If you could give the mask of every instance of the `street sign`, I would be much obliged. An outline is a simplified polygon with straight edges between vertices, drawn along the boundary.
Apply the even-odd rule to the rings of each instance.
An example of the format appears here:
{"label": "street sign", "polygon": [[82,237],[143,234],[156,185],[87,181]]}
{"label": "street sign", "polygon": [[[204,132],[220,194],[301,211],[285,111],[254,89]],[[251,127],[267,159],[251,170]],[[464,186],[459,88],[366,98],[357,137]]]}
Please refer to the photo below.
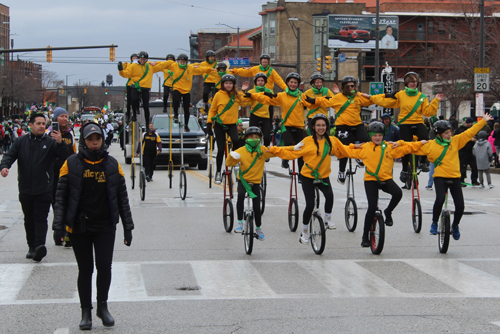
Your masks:
{"label": "street sign", "polygon": [[228,59],[231,66],[250,66],[250,59],[246,57],[239,57],[237,58],[230,58]]}
{"label": "street sign", "polygon": [[474,71],[475,75],[474,76],[474,90],[477,92],[489,92],[490,90],[490,69],[488,68],[475,68]]}
{"label": "street sign", "polygon": [[347,61],[346,60],[346,54],[344,53],[340,53],[339,56],[339,63]]}
{"label": "street sign", "polygon": [[480,117],[484,116],[484,94],[482,93],[476,93],[476,117]]}
{"label": "street sign", "polygon": [[384,83],[382,82],[370,82],[370,95],[376,95],[384,93]]}

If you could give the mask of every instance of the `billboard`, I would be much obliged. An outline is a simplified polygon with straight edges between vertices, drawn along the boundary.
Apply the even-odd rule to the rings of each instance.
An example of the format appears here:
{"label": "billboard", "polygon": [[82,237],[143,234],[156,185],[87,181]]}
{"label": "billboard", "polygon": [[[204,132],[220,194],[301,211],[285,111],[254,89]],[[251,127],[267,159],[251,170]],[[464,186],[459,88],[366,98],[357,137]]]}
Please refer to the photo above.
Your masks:
{"label": "billboard", "polygon": [[[328,48],[344,48],[375,49],[376,25],[376,19],[375,15],[345,15],[333,14],[328,16]],[[391,16],[379,15],[379,49],[398,49],[398,34],[399,18],[396,16]]]}

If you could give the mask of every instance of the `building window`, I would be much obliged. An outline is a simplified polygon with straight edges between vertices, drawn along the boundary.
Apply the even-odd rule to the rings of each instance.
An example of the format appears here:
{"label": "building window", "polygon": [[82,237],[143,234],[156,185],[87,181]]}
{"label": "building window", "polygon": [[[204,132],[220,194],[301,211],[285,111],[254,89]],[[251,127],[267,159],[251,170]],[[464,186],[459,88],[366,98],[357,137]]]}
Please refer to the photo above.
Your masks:
{"label": "building window", "polygon": [[321,28],[319,28],[321,25],[321,20],[319,19],[315,19],[314,22],[314,26],[316,27],[315,29],[315,33],[319,33],[321,32]]}
{"label": "building window", "polygon": [[269,31],[270,36],[274,36],[276,33],[276,29],[275,25],[276,21],[275,20],[271,20],[269,23],[270,28]]}
{"label": "building window", "polygon": [[432,21],[428,21],[428,32],[430,33],[434,33],[434,22]]}
{"label": "building window", "polygon": [[222,40],[220,38],[216,38],[215,40],[214,38],[214,50],[217,50],[221,48],[222,46]]}
{"label": "building window", "polygon": [[438,26],[438,30],[439,34],[443,34],[445,33],[444,24],[443,22],[439,22]]}
{"label": "building window", "polygon": [[269,49],[269,55],[272,60],[275,60],[276,56],[276,47],[274,46],[270,46]]}
{"label": "building window", "polygon": [[314,51],[315,57],[314,55],[315,59],[320,57],[320,45],[315,45],[315,53]]}

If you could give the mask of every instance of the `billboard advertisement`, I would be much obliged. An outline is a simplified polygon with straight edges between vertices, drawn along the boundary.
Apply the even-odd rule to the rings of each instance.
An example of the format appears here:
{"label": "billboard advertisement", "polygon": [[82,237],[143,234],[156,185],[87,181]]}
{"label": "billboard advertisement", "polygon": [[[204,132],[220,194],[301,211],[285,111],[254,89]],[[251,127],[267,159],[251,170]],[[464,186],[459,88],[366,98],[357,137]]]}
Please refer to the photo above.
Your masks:
{"label": "billboard advertisement", "polygon": [[[376,27],[376,19],[375,15],[345,15],[333,14],[328,16],[328,48],[344,48],[375,49]],[[391,16],[379,15],[379,49],[398,49],[398,32],[399,18],[396,16]]]}

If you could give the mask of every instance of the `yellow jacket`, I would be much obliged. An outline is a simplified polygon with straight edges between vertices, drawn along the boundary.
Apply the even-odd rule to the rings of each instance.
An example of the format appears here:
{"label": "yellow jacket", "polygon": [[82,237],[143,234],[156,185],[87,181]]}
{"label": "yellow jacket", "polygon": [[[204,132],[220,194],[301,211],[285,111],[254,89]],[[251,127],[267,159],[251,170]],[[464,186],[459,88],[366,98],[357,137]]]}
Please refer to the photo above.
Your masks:
{"label": "yellow jacket", "polygon": [[[247,101],[251,104],[250,113],[256,116],[263,118],[268,118],[270,117],[269,112],[269,105],[261,103],[258,101],[252,99],[246,98],[244,99]],[[255,89],[254,87],[253,89],[249,90],[248,93],[255,94],[259,94]],[[258,109],[254,110],[259,104],[260,106]]]}
{"label": "yellow jacket", "polygon": [[[126,86],[132,86],[133,84],[131,79],[129,77],[128,80],[126,84]],[[129,63],[125,62],[121,65],[123,65],[123,69],[125,70],[127,68],[128,64]],[[124,77],[125,79],[126,77],[123,76],[121,72],[119,72],[120,76]]]}
{"label": "yellow jacket", "polygon": [[215,94],[212,102],[211,107],[209,111],[207,119],[207,123],[217,123],[212,121],[212,117],[218,115],[224,124],[235,124],[238,120],[238,115],[239,107],[248,105],[244,98],[244,94],[242,92],[238,92],[238,96],[236,98],[234,103],[229,110],[220,115],[225,108],[228,103],[230,99],[229,95],[226,91],[220,90]]}
{"label": "yellow jacket", "polygon": [[[276,155],[270,152],[266,152],[267,148],[264,146],[260,146],[263,153],[257,160],[250,170],[243,175],[244,179],[249,183],[260,184],[262,180],[264,170],[265,160],[272,157],[275,157]],[[230,167],[240,163],[240,170],[243,172],[247,170],[250,166],[254,160],[257,153],[250,153],[244,145],[235,151],[240,154],[240,159],[237,160],[232,157],[229,154],[226,161],[226,165]],[[239,172],[237,174],[237,178],[240,179]]]}
{"label": "yellow jacket", "polygon": [[[328,118],[328,111],[326,107],[318,106],[315,107],[309,104],[308,111],[306,118],[311,118],[315,115],[319,113],[326,115]],[[304,92],[303,100],[304,98],[305,100],[305,96],[308,96],[312,98],[318,98],[323,96],[320,94],[314,94],[313,90],[312,88]],[[332,97],[335,95],[328,88],[326,96]],[[312,113],[310,111],[314,110]]]}
{"label": "yellow jacket", "polygon": [[[400,108],[398,119],[399,121],[409,114],[415,105],[418,99],[420,94],[413,96],[408,96],[404,90],[397,93],[396,94],[397,99],[385,98],[385,94],[373,95],[370,99],[373,103],[386,108]],[[413,124],[424,123],[423,116],[428,117],[436,115],[439,103],[439,99],[435,98],[433,99],[431,104],[429,104],[429,100],[425,98],[413,115],[407,119],[401,124]]]}
{"label": "yellow jacket", "polygon": [[302,101],[301,95],[297,97],[293,97],[285,92],[277,93],[277,97],[273,98],[270,98],[264,95],[264,93],[258,93],[252,94],[252,98],[263,104],[271,105],[276,106],[281,106],[282,118],[284,120],[288,112],[297,99],[300,101],[297,103],[287,119],[284,124],[286,126],[301,128],[305,127],[304,126],[304,105],[308,105]]}
{"label": "yellow jacket", "polygon": [[[173,61],[167,61],[163,62],[157,62],[154,66],[147,62],[146,64],[142,65],[134,63],[129,64],[121,71],[118,72],[122,77],[131,79],[131,86],[134,86],[138,81],[141,88],[151,88],[153,76],[154,73],[161,71],[168,67],[170,63],[173,63]],[[146,71],[146,67],[149,67],[149,69],[144,79],[143,77]]]}
{"label": "yellow jacket", "polygon": [[[201,67],[207,67],[211,69],[216,69],[217,65],[218,62],[216,61],[212,64],[206,61],[204,61],[198,65]],[[211,76],[208,74],[207,74],[203,76],[203,78],[205,83],[216,83],[215,78]]]}
{"label": "yellow jacket", "polygon": [[[271,74],[267,79],[266,87],[272,90],[274,89],[274,85],[275,83],[285,91],[287,87],[286,84],[273,67]],[[233,73],[239,76],[246,77],[254,77],[258,73],[264,73],[267,75],[268,71],[261,71],[259,66],[255,66],[249,69],[239,68],[233,69]]]}
{"label": "yellow jacket", "polygon": [[338,117],[337,114],[345,103],[349,100],[344,94],[340,93],[335,95],[330,99],[326,99],[325,97],[321,97],[317,98],[314,107],[320,106],[323,107],[331,107],[335,109],[336,115],[335,126],[339,125],[356,126],[362,123],[360,115],[362,106],[368,106],[374,103],[369,100],[369,99],[362,96],[358,91],[352,102]]}
{"label": "yellow jacket", "polygon": [[[407,154],[416,152],[422,145],[421,141],[413,142],[406,142],[401,140],[397,142],[399,147],[392,148],[392,145],[388,144],[384,141],[386,145],[384,156],[381,166],[377,175],[381,181],[385,181],[393,177],[392,173],[394,164],[394,159],[399,158]],[[351,144],[347,147],[348,157],[362,160],[365,165],[364,181],[377,181],[376,177],[368,174],[366,171],[373,173],[375,173],[381,158],[381,145],[376,145],[372,142],[369,142],[362,145],[360,149],[354,148],[354,144]]]}
{"label": "yellow jacket", "polygon": [[174,72],[168,69],[162,71],[164,75],[164,77],[163,86],[170,87],[172,87],[172,85],[174,77]]}
{"label": "yellow jacket", "polygon": [[[304,146],[299,151],[288,150],[291,148],[272,146],[269,150],[279,157],[286,160],[293,160],[302,157],[304,161],[304,165],[301,170],[301,175],[310,178],[315,178],[312,175],[312,170],[309,168],[316,169],[322,158],[323,154],[325,139],[318,141],[319,149],[315,144],[312,136],[309,136],[303,139]],[[345,146],[335,137],[329,136],[332,146],[330,150],[330,155],[334,155],[340,158],[347,157],[347,147]],[[327,178],[331,172],[331,158],[327,155],[319,167],[318,171],[322,178]]]}
{"label": "yellow jacket", "polygon": [[[461,133],[452,137],[448,150],[442,160],[442,162],[439,166],[435,166],[434,177],[453,178],[461,178],[459,156],[459,150],[462,148],[488,123],[483,119],[464,132]],[[430,162],[434,162],[442,154],[444,147],[436,142],[435,138],[427,144],[423,146],[417,151],[414,154],[427,156]]]}
{"label": "yellow jacket", "polygon": [[174,72],[173,77],[173,90],[178,91],[182,94],[186,94],[190,92],[192,88],[192,79],[194,75],[200,75],[205,73],[209,73],[212,69],[204,67],[199,67],[195,68],[194,64],[187,64],[186,70],[180,68],[178,62],[168,61],[171,63],[166,67]]}

